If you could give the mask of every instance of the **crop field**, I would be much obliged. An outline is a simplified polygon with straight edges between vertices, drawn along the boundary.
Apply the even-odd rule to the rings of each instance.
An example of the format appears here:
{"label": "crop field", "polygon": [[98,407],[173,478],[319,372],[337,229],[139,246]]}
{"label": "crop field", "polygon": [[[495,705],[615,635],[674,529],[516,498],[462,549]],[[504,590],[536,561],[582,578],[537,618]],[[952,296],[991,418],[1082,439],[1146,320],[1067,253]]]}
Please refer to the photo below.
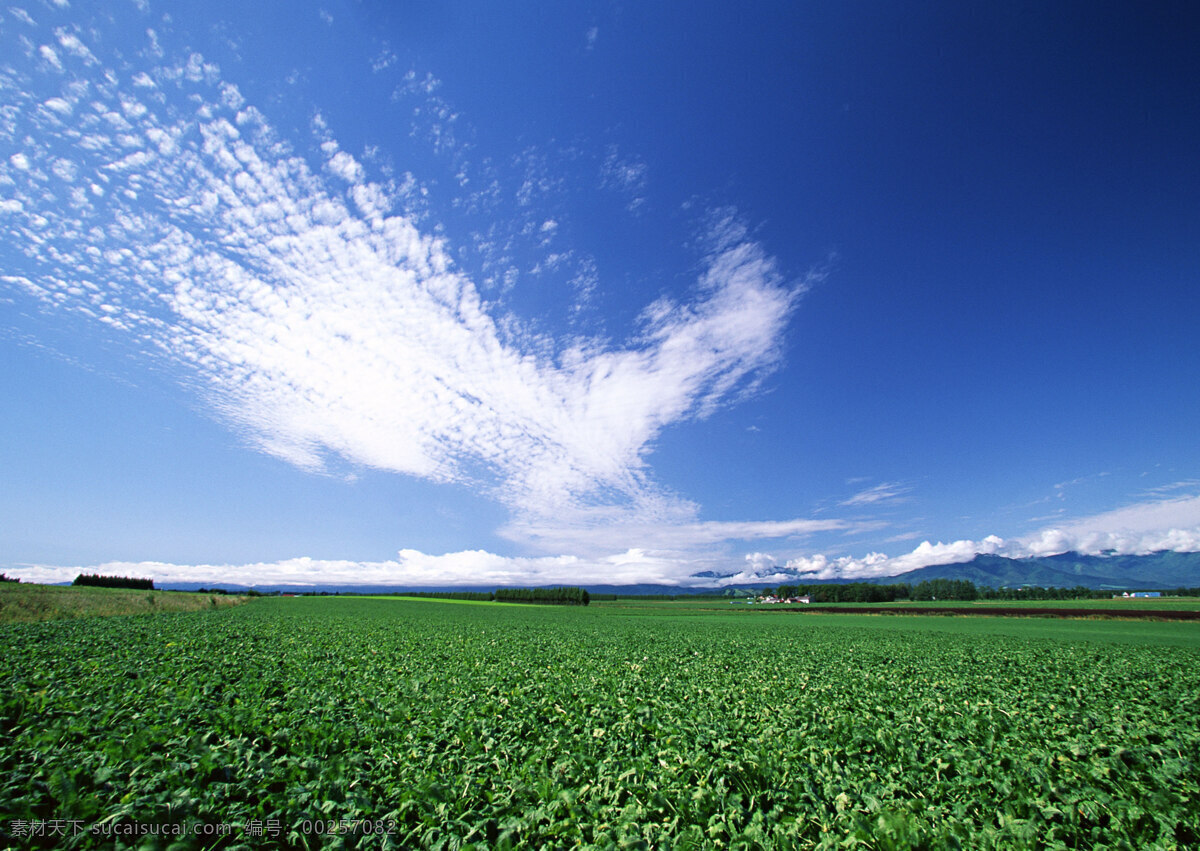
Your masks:
{"label": "crop field", "polygon": [[1151,613],[1162,610],[1200,611],[1200,599],[1193,597],[1171,597],[1127,599],[1100,598],[1096,599],[1048,600],[1015,600],[983,599],[968,601],[899,601],[891,603],[866,604],[844,603],[813,603],[811,607],[832,608],[868,605],[886,607],[898,607],[918,609],[933,609],[951,607],[971,607],[981,609],[1000,607],[1023,608],[1032,610],[1043,609],[1096,609],[1117,612],[1140,612]]}
{"label": "crop field", "polygon": [[806,604],[768,604],[748,603],[745,597],[729,598],[692,596],[672,600],[623,598],[616,600],[593,600],[591,605],[608,608],[654,608],[666,611],[679,611],[685,608],[723,611],[735,607],[750,606],[762,609],[795,608],[805,610],[834,610],[848,608],[900,608],[916,610],[931,610],[967,607],[978,609],[1005,607],[1035,610],[1042,609],[1097,609],[1118,612],[1141,612],[1152,618],[1154,612],[1163,610],[1200,611],[1200,598],[1171,596],[1158,598],[1120,599],[1019,600],[921,601],[899,600],[892,602],[865,603],[817,602]]}
{"label": "crop field", "polygon": [[872,605],[920,608],[933,608],[967,606],[980,608],[999,607],[1013,607],[1034,609],[1050,608],[1108,609],[1116,611],[1138,611],[1151,612],[1164,609],[1200,611],[1200,599],[1193,597],[1180,597],[1170,596],[1157,598],[1126,599],[1112,598],[1056,600],[1019,600],[981,599],[969,601],[899,601],[891,603],[869,604],[841,603],[816,603],[811,606],[830,607]]}
{"label": "crop field", "polygon": [[329,597],[262,600],[218,610],[0,625],[0,847],[566,848],[577,847],[731,848],[1187,848],[1200,846],[1200,624],[833,615],[776,617],[698,607],[548,607]]}

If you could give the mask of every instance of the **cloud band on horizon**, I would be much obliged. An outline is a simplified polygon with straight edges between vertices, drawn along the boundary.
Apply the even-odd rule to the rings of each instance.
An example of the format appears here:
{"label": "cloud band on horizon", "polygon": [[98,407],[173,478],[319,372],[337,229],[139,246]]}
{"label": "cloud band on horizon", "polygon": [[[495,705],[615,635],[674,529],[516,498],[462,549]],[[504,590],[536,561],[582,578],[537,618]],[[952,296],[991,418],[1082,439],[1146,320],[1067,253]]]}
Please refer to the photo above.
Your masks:
{"label": "cloud band on horizon", "polygon": [[759,552],[746,555],[742,569],[731,570],[733,560],[709,548],[719,540],[761,539],[805,532],[788,524],[697,524],[690,538],[678,527],[664,527],[661,550],[635,548],[619,553],[591,557],[568,554],[537,557],[508,557],[480,550],[432,555],[409,549],[401,550],[396,559],[384,561],[323,560],[304,558],[240,565],[181,565],[156,562],[115,562],[85,567],[22,565],[12,572],[18,577],[36,582],[68,582],[81,572],[149,576],[159,582],[325,585],[393,585],[403,587],[427,587],[580,584],[660,584],[681,587],[724,587],[750,583],[773,583],[890,577],[923,567],[969,561],[979,554],[995,554],[1015,558],[1052,555],[1072,551],[1086,555],[1113,554],[1145,554],[1166,550],[1181,552],[1200,552],[1200,495],[1135,504],[1008,541],[992,534],[980,541],[924,542],[909,553],[894,557],[875,552],[861,558],[813,556],[787,560],[783,571],[774,556]]}

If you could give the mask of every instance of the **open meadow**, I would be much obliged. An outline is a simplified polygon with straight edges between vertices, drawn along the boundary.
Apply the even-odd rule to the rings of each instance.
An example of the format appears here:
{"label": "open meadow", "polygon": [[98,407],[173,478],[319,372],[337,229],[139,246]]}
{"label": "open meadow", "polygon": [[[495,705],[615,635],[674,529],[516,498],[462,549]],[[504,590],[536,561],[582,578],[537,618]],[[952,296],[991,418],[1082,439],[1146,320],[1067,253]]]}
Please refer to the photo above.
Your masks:
{"label": "open meadow", "polygon": [[539,847],[1188,848],[1200,840],[1200,623],[927,616],[771,615],[723,602],[608,603],[582,608],[337,597],[261,598],[245,605],[196,611],[0,624],[0,846],[52,848],[133,847],[448,848]]}
{"label": "open meadow", "polygon": [[0,624],[11,622],[30,622],[63,618],[137,614],[222,608],[242,603],[248,598],[234,595],[102,587],[61,586],[14,582],[0,582]]}

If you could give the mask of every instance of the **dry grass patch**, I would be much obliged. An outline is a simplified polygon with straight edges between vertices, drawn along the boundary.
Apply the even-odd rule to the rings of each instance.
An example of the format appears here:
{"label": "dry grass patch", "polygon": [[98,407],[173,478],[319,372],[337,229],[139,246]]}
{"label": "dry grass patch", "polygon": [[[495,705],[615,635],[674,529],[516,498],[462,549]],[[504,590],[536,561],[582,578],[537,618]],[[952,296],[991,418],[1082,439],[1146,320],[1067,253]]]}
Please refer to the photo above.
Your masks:
{"label": "dry grass patch", "polygon": [[53,619],[116,615],[130,615],[169,611],[191,611],[229,607],[243,603],[248,599],[244,596],[152,590],[43,585],[28,583],[0,582],[0,623],[33,622]]}

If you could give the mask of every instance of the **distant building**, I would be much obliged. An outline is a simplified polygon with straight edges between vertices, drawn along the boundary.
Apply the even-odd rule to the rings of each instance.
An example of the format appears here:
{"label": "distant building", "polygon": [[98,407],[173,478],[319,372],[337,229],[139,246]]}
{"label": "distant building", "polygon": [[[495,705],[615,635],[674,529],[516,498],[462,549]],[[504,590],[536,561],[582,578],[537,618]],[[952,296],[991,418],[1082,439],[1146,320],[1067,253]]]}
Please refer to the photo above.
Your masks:
{"label": "distant building", "polygon": [[1114,599],[1150,598],[1156,598],[1161,597],[1161,592],[1155,591],[1139,591],[1131,592],[1127,591],[1120,595],[1113,594]]}

